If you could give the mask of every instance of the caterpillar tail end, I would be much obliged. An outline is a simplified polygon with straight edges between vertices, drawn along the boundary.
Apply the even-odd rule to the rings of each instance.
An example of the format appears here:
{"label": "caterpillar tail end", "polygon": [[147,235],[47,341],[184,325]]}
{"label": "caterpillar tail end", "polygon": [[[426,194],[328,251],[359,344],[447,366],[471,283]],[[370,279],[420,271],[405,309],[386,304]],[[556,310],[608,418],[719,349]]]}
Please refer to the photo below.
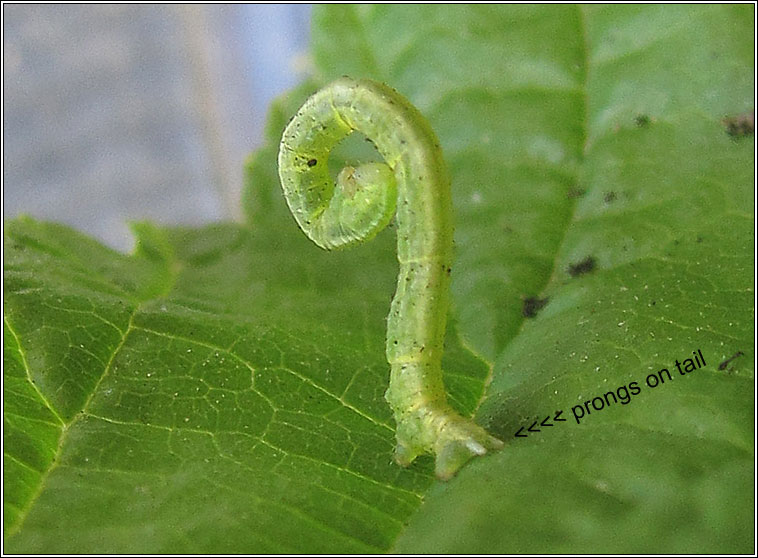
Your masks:
{"label": "caterpillar tail end", "polygon": [[483,428],[476,424],[472,420],[457,416],[457,421],[441,432],[435,445],[435,472],[437,477],[442,480],[448,480],[454,476],[460,468],[472,458],[484,455],[489,451],[494,451],[503,448],[503,442],[487,433]]}
{"label": "caterpillar tail end", "polygon": [[411,464],[417,456],[426,453],[435,453],[435,474],[441,480],[449,480],[472,458],[500,449],[504,446],[502,441],[492,436],[485,430],[470,419],[460,416],[451,409],[424,412],[424,420],[415,420],[411,417],[407,417],[398,424],[395,460],[398,464],[405,467]]}

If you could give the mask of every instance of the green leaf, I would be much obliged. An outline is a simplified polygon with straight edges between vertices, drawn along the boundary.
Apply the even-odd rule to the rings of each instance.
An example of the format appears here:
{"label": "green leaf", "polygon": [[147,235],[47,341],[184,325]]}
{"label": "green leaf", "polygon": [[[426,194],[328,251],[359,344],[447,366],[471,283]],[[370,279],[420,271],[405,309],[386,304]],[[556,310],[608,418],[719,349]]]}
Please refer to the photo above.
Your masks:
{"label": "green leaf", "polygon": [[[143,223],[135,228],[139,243],[134,257],[117,254],[65,228],[24,219],[6,223],[6,425],[6,537],[10,548],[26,552],[155,552],[159,551],[370,552],[389,548],[432,480],[429,459],[406,471],[393,464],[394,431],[390,412],[383,398],[388,373],[383,351],[384,314],[394,280],[393,261],[368,259],[358,251],[326,258],[298,234],[221,225],[198,230],[161,230]],[[451,332],[446,366],[456,405],[470,414],[480,397],[488,366],[462,348]],[[386,254],[391,255],[391,236],[385,236]]]}
{"label": "green leaf", "polygon": [[[725,124],[753,109],[753,10],[752,6],[332,6],[315,10],[313,40],[318,77],[274,104],[265,147],[250,159],[244,203],[249,224],[171,229],[135,224],[136,251],[120,255],[64,227],[23,219],[6,222],[4,276],[4,548],[10,552],[244,552],[357,553],[386,551],[444,553],[750,553],[753,541],[754,416],[753,141]],[[410,98],[433,123],[451,168],[456,216],[456,263],[445,362],[446,384],[455,405],[508,441],[504,451],[472,461],[449,483],[433,481],[428,457],[404,470],[391,463],[395,425],[383,397],[389,369],[384,359],[384,328],[397,270],[392,229],[355,251],[322,253],[305,238],[286,209],[276,177],[276,146],[286,120],[318,85],[342,74],[383,80]],[[700,349],[707,364],[684,375],[675,366]],[[644,380],[666,367],[672,377],[653,389]],[[517,438],[514,433],[548,417],[551,425]],[[523,315],[528,297],[548,301],[540,308]],[[627,400],[619,389],[634,382],[641,388]],[[362,157],[348,145],[340,158]]]}

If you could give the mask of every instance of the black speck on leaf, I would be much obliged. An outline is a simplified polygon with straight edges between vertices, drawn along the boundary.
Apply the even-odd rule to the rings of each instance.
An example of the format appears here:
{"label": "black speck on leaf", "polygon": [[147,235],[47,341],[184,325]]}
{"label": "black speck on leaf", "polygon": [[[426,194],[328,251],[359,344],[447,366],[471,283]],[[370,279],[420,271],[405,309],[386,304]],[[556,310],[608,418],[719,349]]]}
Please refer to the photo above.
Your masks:
{"label": "black speck on leaf", "polygon": [[524,299],[522,309],[522,316],[526,318],[532,318],[536,317],[537,313],[549,302],[549,297],[543,298],[541,299],[537,297],[528,297]]}
{"label": "black speck on leaf", "polygon": [[568,190],[567,195],[567,199],[570,199],[579,198],[585,195],[586,191],[585,189],[573,188],[572,188]]}
{"label": "black speck on leaf", "polygon": [[731,137],[736,139],[752,135],[754,134],[754,111],[750,111],[739,115],[722,118],[722,123],[725,127],[726,133]]}
{"label": "black speck on leaf", "polygon": [[718,370],[724,370],[726,369],[730,362],[739,357],[744,355],[745,354],[741,351],[737,351],[733,356],[721,362],[718,367]]}
{"label": "black speck on leaf", "polygon": [[594,270],[596,266],[596,259],[592,256],[588,256],[580,261],[576,263],[569,265],[568,272],[572,277],[577,277],[584,274],[588,273]]}

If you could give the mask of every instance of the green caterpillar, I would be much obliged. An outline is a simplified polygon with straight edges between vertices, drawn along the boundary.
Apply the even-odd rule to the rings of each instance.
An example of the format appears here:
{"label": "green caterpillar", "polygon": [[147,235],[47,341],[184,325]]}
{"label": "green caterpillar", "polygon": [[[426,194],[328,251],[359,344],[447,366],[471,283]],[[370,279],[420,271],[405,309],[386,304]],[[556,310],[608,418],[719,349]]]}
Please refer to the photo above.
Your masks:
{"label": "green caterpillar", "polygon": [[[341,248],[373,238],[397,212],[398,284],[388,319],[386,353],[391,370],[389,387],[385,395],[397,422],[395,460],[406,467],[421,453],[435,453],[437,477],[448,479],[471,457],[502,447],[503,443],[470,420],[459,415],[448,404],[442,378],[441,362],[447,315],[453,241],[453,221],[449,176],[438,141],[429,124],[412,104],[392,89],[378,82],[343,77],[324,87],[307,100],[284,130],[278,158],[280,180],[290,209],[300,227],[314,243],[325,249]],[[386,162],[343,168],[334,184],[328,170],[329,151],[355,130],[371,139]]]}

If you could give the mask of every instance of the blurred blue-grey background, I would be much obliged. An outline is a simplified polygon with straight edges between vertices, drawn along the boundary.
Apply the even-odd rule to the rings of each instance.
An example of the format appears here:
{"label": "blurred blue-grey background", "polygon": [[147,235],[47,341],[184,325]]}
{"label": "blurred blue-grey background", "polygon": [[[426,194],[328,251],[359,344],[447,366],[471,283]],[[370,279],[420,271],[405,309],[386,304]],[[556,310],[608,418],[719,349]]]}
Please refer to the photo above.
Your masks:
{"label": "blurred blue-grey background", "polygon": [[310,5],[54,5],[4,4],[3,9],[3,76],[4,138],[3,185],[4,219],[23,213],[71,225],[124,252],[134,245],[127,223],[131,220],[149,220],[166,225],[194,225],[224,219],[240,219],[243,159],[261,143],[267,108],[271,100],[300,81],[309,71],[308,48]]}

